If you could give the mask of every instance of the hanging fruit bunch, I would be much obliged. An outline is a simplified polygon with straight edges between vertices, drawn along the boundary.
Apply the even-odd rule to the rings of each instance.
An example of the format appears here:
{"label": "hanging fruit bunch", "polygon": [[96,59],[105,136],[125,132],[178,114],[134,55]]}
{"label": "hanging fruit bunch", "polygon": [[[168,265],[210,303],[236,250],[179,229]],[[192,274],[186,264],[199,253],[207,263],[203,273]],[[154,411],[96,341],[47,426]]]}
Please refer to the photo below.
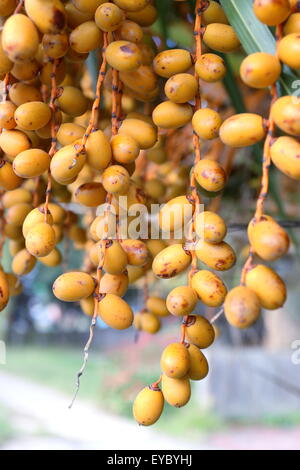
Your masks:
{"label": "hanging fruit bunch", "polygon": [[[220,84],[227,74],[226,55],[247,50],[231,20],[225,1],[195,0],[192,11],[189,2],[172,2],[190,27],[189,19],[193,17],[193,49],[168,48],[153,26],[159,15],[154,1],[150,0],[24,0],[1,1],[0,66],[3,100],[0,104],[0,205],[0,255],[6,242],[12,258],[11,272],[0,271],[0,309],[4,309],[10,297],[22,292],[22,277],[32,271],[37,262],[49,267],[61,266],[62,272],[53,285],[54,297],[66,302],[79,302],[83,312],[91,317],[90,335],[84,351],[84,362],[78,378],[84,370],[97,319],[114,329],[122,330],[133,326],[136,330],[154,334],[160,329],[161,319],[170,315],[181,321],[180,341],[166,345],[161,357],[162,377],[138,393],[133,411],[138,424],[151,425],[161,416],[165,400],[174,407],[184,406],[191,398],[190,380],[202,380],[208,373],[208,362],[202,350],[211,346],[215,338],[214,323],[196,312],[198,305],[223,309],[229,324],[245,329],[256,321],[262,308],[271,310],[282,306],[287,295],[284,282],[273,269],[264,264],[284,256],[289,248],[289,235],[265,210],[271,163],[290,178],[300,179],[299,153],[300,103],[294,95],[281,93],[279,83],[283,69],[300,69],[300,22],[297,2],[264,0],[249,2],[259,24],[275,27],[276,47],[273,54],[263,51],[248,53],[240,65],[240,77],[251,99],[253,89],[267,89],[270,112],[266,118],[253,112],[234,114],[229,98]],[[218,213],[222,192],[228,181],[236,149],[263,143],[261,187],[254,216],[248,226],[249,256],[242,271],[240,284],[228,292],[220,274],[232,268],[237,260],[234,250],[225,240],[228,226]],[[134,315],[132,308],[123,298],[129,285],[141,279],[144,286],[143,308]],[[75,271],[67,271],[60,243],[72,241],[75,249],[83,251],[83,264]],[[166,299],[152,292],[152,274],[161,282],[186,272],[186,281],[169,292]],[[136,205],[146,208],[139,222],[152,230],[140,231],[135,222]],[[163,203],[157,217],[148,216],[151,205]],[[207,194],[217,197],[202,211]],[[96,63],[96,76],[89,64]]]}

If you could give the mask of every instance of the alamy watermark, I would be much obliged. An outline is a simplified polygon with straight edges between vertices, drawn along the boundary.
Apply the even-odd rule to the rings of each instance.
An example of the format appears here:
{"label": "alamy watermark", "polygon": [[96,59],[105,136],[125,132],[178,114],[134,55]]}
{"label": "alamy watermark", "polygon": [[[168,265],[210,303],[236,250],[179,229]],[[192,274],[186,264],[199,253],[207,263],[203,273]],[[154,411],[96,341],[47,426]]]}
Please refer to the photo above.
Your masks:
{"label": "alamy watermark", "polygon": [[100,217],[96,230],[99,239],[115,239],[170,240],[186,240],[185,247],[190,250],[195,249],[200,241],[203,240],[204,220],[202,215],[204,211],[204,204],[200,204],[192,205],[187,199],[185,203],[175,203],[171,205],[161,204],[155,204],[147,205],[139,203],[130,204],[127,196],[119,196],[117,208],[114,204],[103,204],[98,207],[96,216]]}
{"label": "alamy watermark", "polygon": [[294,365],[299,365],[300,363],[300,339],[299,339],[297,340],[296,340],[291,343],[291,347],[294,351],[291,356],[291,360]]}

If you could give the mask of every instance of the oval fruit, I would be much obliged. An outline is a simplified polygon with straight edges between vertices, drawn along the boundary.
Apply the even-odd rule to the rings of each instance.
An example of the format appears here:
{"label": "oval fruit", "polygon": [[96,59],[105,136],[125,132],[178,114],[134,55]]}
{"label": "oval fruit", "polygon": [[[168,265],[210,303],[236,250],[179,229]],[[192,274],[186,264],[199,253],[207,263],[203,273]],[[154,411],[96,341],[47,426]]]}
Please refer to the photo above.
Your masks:
{"label": "oval fruit", "polygon": [[71,271],[73,272],[68,272],[61,275],[56,279],[52,287],[54,295],[60,300],[70,302],[79,301],[84,298],[89,297],[94,291],[95,287],[95,283],[93,278],[88,274],[84,272],[76,271]]}
{"label": "oval fruit", "polygon": [[98,308],[99,316],[106,324],[112,328],[120,330],[127,329],[132,325],[133,321],[133,313],[130,306],[120,297],[116,295],[112,294],[107,294],[99,301]]}
{"label": "oval fruit", "polygon": [[259,299],[255,292],[247,287],[243,286],[238,286],[229,291],[226,297],[224,305],[224,311],[227,321],[233,326],[242,329],[247,328],[253,324],[258,318],[260,314],[260,307],[261,307]]}
{"label": "oval fruit", "polygon": [[133,414],[135,419],[140,425],[147,426],[154,424],[160,417],[162,413],[164,405],[164,398],[162,393],[159,388],[152,388],[149,386],[141,390],[135,399],[133,406]]}

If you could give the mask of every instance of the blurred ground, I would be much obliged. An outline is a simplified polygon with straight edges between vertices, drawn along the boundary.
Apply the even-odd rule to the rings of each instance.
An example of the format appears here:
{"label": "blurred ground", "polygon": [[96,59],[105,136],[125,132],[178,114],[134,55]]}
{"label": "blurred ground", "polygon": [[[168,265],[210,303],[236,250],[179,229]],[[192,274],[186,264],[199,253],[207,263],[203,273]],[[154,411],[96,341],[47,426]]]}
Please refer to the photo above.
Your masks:
{"label": "blurred ground", "polygon": [[[139,348],[135,349],[135,355],[130,356],[130,347],[127,353],[128,368],[122,372],[125,359],[121,360],[122,352],[111,355],[92,352],[78,398],[73,408],[68,409],[74,386],[74,374],[80,364],[81,355],[79,349],[52,347],[31,347],[8,348],[8,365],[0,367],[0,449],[7,449],[137,449],[269,449],[300,449],[300,425],[298,419],[277,420],[254,423],[225,421],[210,414],[204,414],[195,393],[187,406],[179,410],[167,406],[159,423],[151,428],[138,427],[131,418],[131,404],[136,391],[156,377],[155,365],[157,353],[146,347],[144,355],[140,354]],[[145,364],[145,368],[136,367],[140,360]]]}
{"label": "blurred ground", "polygon": [[138,427],[133,422],[99,410],[95,407],[80,400],[76,402],[72,411],[67,408],[68,396],[48,388],[6,373],[1,372],[0,404],[10,410],[11,424],[15,429],[15,436],[7,439],[0,448],[4,450],[11,449],[99,449],[114,450],[167,449],[182,449],[186,450],[199,449],[264,449],[277,450],[300,449],[300,426],[289,429],[279,429],[267,427],[233,427],[221,432],[209,433],[204,433],[195,440],[185,440],[167,436],[152,429]]}

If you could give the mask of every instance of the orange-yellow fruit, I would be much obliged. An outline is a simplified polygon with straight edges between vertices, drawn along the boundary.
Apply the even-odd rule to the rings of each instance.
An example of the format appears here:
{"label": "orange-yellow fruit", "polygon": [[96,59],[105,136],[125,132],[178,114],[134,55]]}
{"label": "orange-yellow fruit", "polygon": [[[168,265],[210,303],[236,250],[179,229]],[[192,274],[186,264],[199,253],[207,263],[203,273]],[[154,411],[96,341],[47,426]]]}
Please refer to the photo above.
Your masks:
{"label": "orange-yellow fruit", "polygon": [[0,268],[0,311],[2,311],[6,306],[9,300],[9,293],[10,295],[9,289],[9,285],[7,277],[7,276]]}
{"label": "orange-yellow fruit", "polygon": [[97,9],[105,0],[72,0],[72,3],[76,9],[77,9],[82,13],[88,14],[88,13],[93,15]]}
{"label": "orange-yellow fruit", "polygon": [[101,183],[93,182],[85,183],[79,186],[76,190],[74,194],[75,201],[85,206],[90,207],[96,207],[99,205],[104,203],[106,198],[106,192],[103,187]]}
{"label": "orange-yellow fruit", "polygon": [[[96,131],[91,133],[87,140],[86,147],[86,153],[87,161],[92,168],[98,170],[102,170],[108,167],[111,160],[112,153],[111,148],[109,141],[107,137],[100,129]],[[99,152],[99,148],[101,148],[101,152]]]}
{"label": "orange-yellow fruit", "polygon": [[135,419],[139,425],[148,426],[154,424],[160,417],[162,413],[164,405],[164,398],[162,393],[160,389],[148,386],[141,390],[135,399],[133,406],[133,414]]}
{"label": "orange-yellow fruit", "polygon": [[130,181],[130,177],[128,172],[123,166],[119,165],[112,165],[105,169],[102,175],[102,183],[105,190],[110,193],[115,194],[122,195],[126,194],[129,188]]}
{"label": "orange-yellow fruit", "polygon": [[85,154],[81,153],[77,154],[75,145],[71,144],[59,149],[55,154],[51,160],[50,168],[51,170],[51,174],[55,181],[61,184],[66,185],[73,182],[76,178],[78,174],[82,169],[85,163],[86,159]]}
{"label": "orange-yellow fruit", "polygon": [[198,86],[197,81],[193,75],[186,73],[181,73],[172,76],[168,80],[165,85],[165,93],[169,100],[175,103],[182,103],[182,104],[194,99],[197,92],[197,88]]}
{"label": "orange-yellow fruit", "polygon": [[288,251],[290,242],[289,237],[286,231],[278,224],[274,221],[263,220],[255,224],[253,228],[252,241],[253,248],[257,255],[263,259],[269,261],[274,261],[285,255]]}
{"label": "orange-yellow fruit", "polygon": [[23,249],[17,253],[14,257],[12,261],[12,269],[14,273],[18,276],[21,276],[26,274],[30,272],[34,267],[36,263],[36,258],[32,255],[25,249]]}
{"label": "orange-yellow fruit", "polygon": [[233,326],[242,329],[247,328],[253,324],[258,318],[260,314],[260,309],[261,307],[259,299],[255,292],[247,287],[243,286],[238,286],[230,290],[226,297],[224,305],[224,310],[227,321]]}
{"label": "orange-yellow fruit", "polygon": [[73,143],[77,140],[83,137],[83,136],[85,132],[85,128],[75,123],[64,123],[60,125],[60,126],[57,133],[57,139],[59,143],[63,146],[68,145]]}
{"label": "orange-yellow fruit", "polygon": [[17,175],[16,175],[10,162],[9,162],[2,160],[0,162],[0,187],[8,191],[11,190],[18,188],[22,183],[22,179]]}
{"label": "orange-yellow fruit", "polygon": [[141,314],[140,321],[140,329],[145,332],[149,334],[153,334],[157,333],[160,329],[161,325],[160,320],[157,315],[156,315],[151,312],[144,312]]}
{"label": "orange-yellow fruit", "polygon": [[278,25],[286,20],[289,15],[291,11],[291,6],[290,8],[289,0],[255,0],[253,6],[255,14],[260,21],[265,24],[269,26],[274,26]]}
{"label": "orange-yellow fruit", "polygon": [[166,300],[160,297],[154,296],[149,296],[146,302],[146,308],[152,313],[161,317],[169,316],[169,312],[166,305]]}
{"label": "orange-yellow fruit", "polygon": [[127,12],[135,12],[140,11],[146,7],[149,4],[150,0],[114,0],[114,3]]}
{"label": "orange-yellow fruit", "polygon": [[185,377],[187,373],[190,365],[189,354],[184,344],[180,343],[170,343],[164,350],[161,356],[160,364],[162,369],[163,373],[169,377],[174,378],[180,378]]}
{"label": "orange-yellow fruit", "polygon": [[66,13],[64,8],[64,4],[59,0],[25,0],[25,9],[27,14],[35,24],[42,33],[59,33],[65,28],[66,24]]}
{"label": "orange-yellow fruit", "polygon": [[198,301],[197,294],[193,288],[188,286],[179,286],[171,290],[167,297],[166,304],[167,302],[167,308],[170,313],[176,316],[182,316],[189,315],[194,309]]}
{"label": "orange-yellow fruit", "polygon": [[225,242],[221,242],[217,244],[213,244],[205,241],[200,241],[197,246],[196,253],[197,258],[211,268],[220,271],[224,271],[230,269],[234,265],[236,261],[236,257],[234,252],[231,246]]}
{"label": "orange-yellow fruit", "polygon": [[127,255],[128,263],[129,265],[140,266],[144,266],[149,260],[149,253],[146,245],[143,241],[136,239],[121,240],[121,245],[123,249]]}
{"label": "orange-yellow fruit", "polygon": [[30,148],[31,146],[31,142],[28,136],[23,132],[19,130],[9,130],[5,131],[0,134],[0,147],[5,153],[13,158],[21,152]]}
{"label": "orange-yellow fruit", "polygon": [[156,276],[162,278],[169,278],[173,277],[182,272],[188,267],[191,261],[191,256],[189,252],[184,250],[183,246],[180,244],[173,244],[164,249],[159,253],[156,256],[153,261],[152,268],[153,271]]}
{"label": "orange-yellow fruit", "polygon": [[206,270],[200,270],[192,277],[191,286],[198,296],[200,300],[206,305],[210,307],[216,307],[222,305],[226,296],[227,292],[226,287],[223,282],[218,276],[211,272]]}
{"label": "orange-yellow fruit", "polygon": [[197,316],[193,315],[189,317],[187,322],[186,329],[187,340],[201,349],[204,349],[210,346],[213,342],[215,338],[215,333],[212,325],[207,319],[202,316]]}
{"label": "orange-yellow fruit", "polygon": [[67,53],[69,46],[69,42],[68,35],[65,31],[57,34],[52,34],[54,33],[44,35],[42,41],[43,48],[47,56],[55,59],[63,57]]}
{"label": "orange-yellow fruit", "polygon": [[104,270],[110,274],[118,274],[122,273],[125,269],[128,261],[126,252],[123,249],[120,243],[116,241],[113,241],[110,246],[107,247],[105,251],[104,264]]}
{"label": "orange-yellow fruit", "polygon": [[169,78],[174,75],[180,73],[186,72],[192,65],[191,56],[189,52],[183,49],[171,49],[159,53],[155,58],[153,62],[154,71],[159,75],[165,78]]}
{"label": "orange-yellow fruit", "polygon": [[[283,30],[285,35],[287,35],[300,32],[300,13],[294,13],[290,15],[284,26]],[[299,0],[295,0],[297,1]]]}
{"label": "orange-yellow fruit", "polygon": [[6,214],[6,221],[10,224],[12,224],[16,226],[20,226],[22,225],[25,218],[32,208],[32,205],[28,203],[22,202],[21,202],[14,205],[9,208]]}
{"label": "orange-yellow fruit", "polygon": [[208,8],[203,12],[203,20],[204,24],[217,23],[228,24],[228,21],[223,9],[220,4],[215,1],[210,1],[209,4]]}
{"label": "orange-yellow fruit", "polygon": [[13,162],[13,169],[17,175],[23,178],[33,178],[42,175],[49,168],[50,164],[50,157],[48,153],[40,149],[30,149],[22,152],[17,155]]}
{"label": "orange-yellow fruit", "polygon": [[32,59],[35,55],[38,49],[39,39],[37,30],[33,22],[25,15],[20,13],[15,15],[10,16],[5,22],[2,33],[2,46],[9,59],[14,62],[26,62]]}
{"label": "orange-yellow fruit", "polygon": [[129,328],[132,324],[133,320],[133,313],[130,306],[120,297],[116,295],[112,294],[106,294],[99,302],[98,306],[99,316],[106,324],[112,328],[116,329],[121,330]]}
{"label": "orange-yellow fruit", "polygon": [[49,106],[45,103],[36,101],[22,104],[16,110],[14,116],[16,122],[18,126],[25,130],[37,130],[43,127],[48,123],[51,118],[51,110]]}
{"label": "orange-yellow fruit", "polygon": [[0,103],[0,127],[6,129],[12,129],[16,127],[16,123],[14,119],[14,113],[16,109],[16,107],[13,103],[9,101],[5,101],[5,102]]}
{"label": "orange-yellow fruit", "polygon": [[137,43],[137,44],[141,42],[144,34],[142,28],[135,22],[128,20],[123,20],[118,30],[118,32],[120,39],[125,40],[132,42]]}
{"label": "orange-yellow fruit", "polygon": [[17,5],[17,0],[2,0],[0,7],[0,16],[7,16],[11,15],[14,11]]}
{"label": "orange-yellow fruit", "polygon": [[201,79],[207,82],[212,82],[210,83],[216,82],[223,79],[226,73],[226,67],[223,59],[219,56],[215,54],[211,53],[205,53],[200,56],[197,60],[195,64],[195,68],[196,72]]}
{"label": "orange-yellow fruit", "polygon": [[19,106],[27,102],[36,101],[42,101],[42,97],[40,91],[34,86],[20,82],[12,84],[9,90],[9,97],[12,102],[17,106]]}
{"label": "orange-yellow fruit", "polygon": [[93,295],[92,295],[88,297],[80,300],[80,306],[82,310],[85,314],[89,316],[93,316],[94,312],[95,302]]}
{"label": "orange-yellow fruit", "polygon": [[187,350],[189,354],[189,359],[190,365],[189,369],[188,374],[189,379],[194,380],[200,380],[204,379],[207,375],[209,370],[209,366],[207,360],[205,356],[198,347],[192,344],[187,345]]}
{"label": "orange-yellow fruit", "polygon": [[102,294],[113,294],[122,297],[124,296],[127,290],[129,281],[128,280],[128,274],[125,272],[120,274],[115,275],[107,273],[103,275],[100,281],[100,285],[99,292]]}
{"label": "orange-yellow fruit", "polygon": [[101,4],[97,9],[95,13],[95,22],[99,29],[106,32],[111,32],[117,30],[120,26],[124,18],[124,12],[115,4],[106,2]]}
{"label": "orange-yellow fruit", "polygon": [[79,301],[84,298],[89,297],[93,292],[95,288],[95,283],[92,277],[88,274],[83,272],[77,271],[71,271],[73,272],[68,272],[61,275],[56,279],[52,287],[54,295],[60,300],[70,302]]}
{"label": "orange-yellow fruit", "polygon": [[195,224],[195,230],[199,238],[207,242],[212,243],[220,243],[225,237],[227,232],[227,228],[225,222],[221,216],[214,212],[210,211],[203,211],[196,215]]}
{"label": "orange-yellow fruit", "polygon": [[271,114],[276,124],[280,129],[289,134],[296,136],[300,136],[300,99],[295,96],[284,96],[277,99],[273,105],[271,109]]}
{"label": "orange-yellow fruit", "polygon": [[3,48],[2,43],[2,30],[0,33],[0,76],[3,76],[11,70],[14,64],[8,57]]}
{"label": "orange-yellow fruit", "polygon": [[30,229],[34,226],[43,222],[45,222],[50,225],[54,224],[53,223],[53,219],[52,214],[51,214],[48,209],[47,215],[45,218],[45,211],[44,207],[39,207],[34,209],[33,209],[29,212],[24,220],[22,228],[24,238],[25,237],[26,237]]}
{"label": "orange-yellow fruit", "polygon": [[220,23],[210,23],[206,28],[203,36],[203,40],[208,47],[219,52],[227,53],[236,51],[240,47],[240,43],[239,39],[232,26]]}
{"label": "orange-yellow fruit", "polygon": [[279,57],[282,62],[290,67],[295,69],[299,69],[300,67],[299,52],[300,54],[300,37],[299,33],[292,33],[294,34],[289,34],[280,40],[278,49],[278,53]]}
{"label": "orange-yellow fruit", "polygon": [[271,310],[282,307],[286,299],[286,288],[285,284],[279,275],[269,267],[262,265],[256,265],[246,273],[246,286],[255,292],[258,297],[262,307]]}
{"label": "orange-yellow fruit", "polygon": [[112,137],[111,144],[113,158],[119,163],[124,164],[133,162],[138,156],[140,151],[140,147],[135,139],[129,135],[124,134],[120,134]]}
{"label": "orange-yellow fruit", "polygon": [[25,243],[26,248],[33,256],[40,257],[46,256],[54,249],[55,245],[55,233],[51,225],[44,222],[37,224],[30,228],[26,236]]}
{"label": "orange-yellow fruit", "polygon": [[220,138],[224,144],[233,147],[243,147],[255,144],[264,138],[266,133],[266,129],[263,118],[260,115],[252,113],[242,113],[231,116],[224,121],[220,128]]}
{"label": "orange-yellow fruit", "polygon": [[155,107],[152,114],[152,118],[155,125],[161,128],[166,129],[176,129],[185,125],[192,120],[193,112],[192,107],[188,104],[178,104],[171,101],[164,101]]}
{"label": "orange-yellow fruit", "polygon": [[300,180],[300,161],[299,157],[300,153],[300,143],[295,139],[291,137],[285,136],[281,136],[272,144],[270,152],[272,161],[280,171],[281,171],[286,175],[297,180]]}
{"label": "orange-yellow fruit", "polygon": [[64,86],[62,93],[58,99],[58,103],[61,110],[65,113],[73,117],[77,116],[81,116],[87,110],[88,104],[87,100],[80,89],[76,87],[72,86]]}
{"label": "orange-yellow fruit", "polygon": [[126,17],[131,20],[136,22],[141,26],[145,27],[150,26],[154,23],[157,18],[158,14],[157,9],[150,3],[149,3],[142,9],[137,11],[131,12],[133,11],[127,11],[126,13]]}
{"label": "orange-yellow fruit", "polygon": [[162,376],[162,380],[161,384],[162,388],[162,392],[165,400],[172,406],[177,407],[181,407],[187,404],[190,398],[191,394],[190,382],[188,377],[179,378],[179,379],[175,378],[171,378],[164,374]]}
{"label": "orange-yellow fruit", "polygon": [[93,50],[102,46],[102,36],[101,32],[94,21],[87,21],[77,26],[71,33],[69,37],[70,47],[76,52],[80,54],[88,53]]}
{"label": "orange-yellow fruit", "polygon": [[217,192],[223,189],[225,185],[226,181],[226,174],[224,170],[218,162],[212,160],[206,159],[201,159],[194,168],[195,177],[199,185],[206,190],[212,192]]}
{"label": "orange-yellow fruit", "polygon": [[109,65],[117,70],[121,72],[125,72],[137,69],[142,63],[142,58],[140,50],[136,44],[128,41],[114,41],[109,44],[106,50],[106,58]]}
{"label": "orange-yellow fruit", "polygon": [[199,137],[206,140],[210,140],[218,137],[218,132],[221,125],[222,121],[221,117],[219,113],[212,109],[206,108],[198,109],[193,116],[192,121],[192,125],[194,130]]}
{"label": "orange-yellow fruit", "polygon": [[159,226],[163,232],[172,232],[181,231],[185,228],[192,217],[193,211],[193,206],[188,200],[186,196],[179,196],[169,200],[162,208],[159,213]]}
{"label": "orange-yellow fruit", "polygon": [[277,80],[280,75],[281,71],[281,66],[279,61],[277,57],[267,53],[262,52],[258,52],[249,55],[244,59],[241,65],[240,70],[240,75],[243,81],[249,86],[255,88],[264,88],[273,85]]}
{"label": "orange-yellow fruit", "polygon": [[119,129],[119,134],[128,135],[135,139],[141,149],[148,149],[154,146],[157,140],[157,130],[155,126],[150,123],[137,118],[130,118],[125,119],[122,123]]}
{"label": "orange-yellow fruit", "polygon": [[28,190],[24,188],[21,187],[14,190],[11,190],[4,193],[2,199],[3,206],[7,209],[19,203],[29,203],[29,205],[32,201],[32,193]]}
{"label": "orange-yellow fruit", "polygon": [[41,257],[39,257],[39,261],[43,264],[49,267],[54,267],[59,265],[60,263],[61,265],[62,257],[61,252],[56,248],[54,248],[48,255]]}

